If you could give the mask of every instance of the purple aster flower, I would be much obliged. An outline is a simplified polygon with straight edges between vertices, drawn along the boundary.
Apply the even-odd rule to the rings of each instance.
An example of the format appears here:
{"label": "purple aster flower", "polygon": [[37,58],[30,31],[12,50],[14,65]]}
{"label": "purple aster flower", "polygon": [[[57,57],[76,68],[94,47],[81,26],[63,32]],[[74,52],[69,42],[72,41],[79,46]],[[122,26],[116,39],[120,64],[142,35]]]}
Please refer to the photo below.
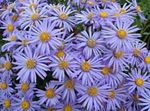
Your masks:
{"label": "purple aster flower", "polygon": [[122,71],[126,68],[124,67],[128,67],[128,62],[129,62],[127,58],[128,58],[128,52],[125,51],[121,49],[119,50],[109,49],[104,52],[103,61],[108,62],[108,66],[111,67],[112,67],[114,73],[115,72]]}
{"label": "purple aster flower", "polygon": [[26,29],[30,27],[33,27],[34,25],[35,24],[40,23],[43,19],[47,17],[47,11],[45,7],[43,7],[43,8],[39,10],[37,9],[30,9],[26,8],[25,10],[20,13],[20,17],[19,21],[18,21],[21,28],[25,30]]}
{"label": "purple aster flower", "polygon": [[42,91],[44,90],[38,89],[36,93],[37,93],[36,96],[39,97],[39,104],[47,103],[46,104],[47,108],[48,106],[52,106],[58,104],[59,102],[60,97],[61,99],[60,92],[56,89],[58,88],[57,85],[58,87],[58,82],[50,82],[48,85],[47,83],[45,89],[47,90]]}
{"label": "purple aster flower", "polygon": [[92,27],[90,27],[87,32],[85,31],[84,31],[77,35],[77,40],[78,42],[76,47],[80,50],[80,49],[83,50],[83,54],[87,59],[91,57],[92,56],[101,55],[102,51],[103,52],[105,48],[104,44],[104,40],[100,37],[100,35],[101,37],[100,32],[93,32]]}
{"label": "purple aster flower", "polygon": [[76,68],[76,72],[72,75],[73,79],[75,77],[77,77],[77,79],[82,81],[82,84],[88,84],[95,83],[95,80],[100,80],[98,79],[102,76],[99,74],[100,65],[101,63],[101,59],[99,57],[95,56],[93,57],[92,57],[88,59],[82,58],[84,57],[80,58],[75,58],[77,63],[74,67]]}
{"label": "purple aster flower", "polygon": [[17,66],[13,68],[19,70],[17,79],[21,79],[20,80],[25,82],[26,81],[28,80],[32,82],[36,82],[36,78],[37,74],[40,78],[44,79],[47,75],[45,71],[48,71],[49,70],[47,65],[45,64],[49,62],[47,59],[48,58],[44,56],[39,54],[38,51],[34,51],[32,50],[28,47],[25,51],[25,53],[19,53],[15,55],[14,56],[14,57],[16,61],[17,62],[12,63],[16,65]]}
{"label": "purple aster flower", "polygon": [[129,93],[131,93],[135,91],[137,91],[139,95],[143,94],[145,92],[149,92],[150,87],[150,83],[148,81],[150,77],[150,75],[147,75],[147,72],[143,73],[140,69],[136,70],[138,69],[131,69],[131,73],[127,74],[126,75],[126,83],[125,83],[128,89]]}
{"label": "purple aster flower", "polygon": [[[139,105],[143,107],[142,108],[140,111],[150,111],[150,101],[149,103],[150,97],[150,93],[149,92],[147,93],[143,93],[141,99],[140,97],[139,102],[140,100]],[[150,91],[150,90],[149,89],[149,91]]]}
{"label": "purple aster flower", "polygon": [[111,2],[109,1],[111,0],[98,0],[98,2],[103,8],[104,6],[104,8],[109,6]]}
{"label": "purple aster flower", "polygon": [[85,86],[84,88],[84,85],[81,91],[80,90],[78,97],[79,95],[78,102],[82,104],[82,106],[88,110],[89,111],[93,110],[96,111],[101,110],[99,109],[104,108],[103,103],[107,101],[107,99],[106,99],[108,95],[109,90],[109,86],[107,84],[103,84],[97,83],[96,84]]}
{"label": "purple aster flower", "polygon": [[33,101],[33,93],[29,93],[27,94],[25,95],[27,96],[20,98],[14,97],[14,99],[13,97],[14,101],[12,105],[14,110],[17,111],[36,111],[40,109],[39,103],[37,101]]}
{"label": "purple aster flower", "polygon": [[131,66],[135,67],[134,66],[136,65],[137,66],[139,66],[139,65],[142,61],[142,57],[144,53],[146,54],[147,53],[147,49],[145,48],[146,44],[144,42],[140,42],[136,41],[132,43],[132,48],[130,52],[131,56],[130,54],[129,59]]}
{"label": "purple aster flower", "polygon": [[106,44],[111,45],[111,47],[116,49],[117,47],[117,49],[122,48],[125,50],[127,49],[130,50],[131,46],[132,48],[131,43],[135,41],[135,40],[139,41],[138,40],[137,38],[141,37],[141,35],[137,33],[136,32],[140,29],[135,26],[132,26],[133,22],[128,22],[116,21],[116,24],[112,24],[112,22],[108,28],[108,26],[104,26],[101,33],[102,33],[102,36],[106,41],[105,40]]}
{"label": "purple aster flower", "polygon": [[56,108],[57,108],[58,111],[81,111],[81,106],[79,104],[75,103],[68,103],[63,101],[62,103],[58,104]]}
{"label": "purple aster flower", "polygon": [[0,110],[5,111],[11,111],[12,109],[13,98],[8,96],[2,96],[0,101],[0,105],[2,105],[2,109]]}
{"label": "purple aster flower", "polygon": [[70,10],[70,6],[67,6],[67,7],[63,5],[62,5],[58,8],[54,8],[53,11],[50,12],[51,16],[49,17],[51,21],[52,20],[55,24],[56,22],[56,26],[57,26],[64,29],[64,30],[68,30],[69,32],[73,30],[73,28],[75,25],[75,21],[73,16],[71,15],[76,11],[71,9]]}
{"label": "purple aster flower", "polygon": [[74,67],[76,63],[76,62],[73,57],[72,55],[68,54],[66,54],[66,55],[60,58],[56,56],[50,58],[51,62],[51,64],[49,66],[52,68],[53,72],[53,76],[59,80],[60,81],[64,81],[65,75],[65,73],[69,76],[71,77],[73,75],[74,71]]}
{"label": "purple aster flower", "polygon": [[55,36],[58,36],[62,34],[64,32],[60,32],[63,30],[61,29],[55,29],[55,25],[57,25],[53,23],[49,20],[47,19],[46,18],[43,22],[35,24],[36,25],[32,27],[34,28],[30,28],[32,29],[28,32],[31,39],[32,40],[28,43],[32,43],[36,45],[37,45],[37,50],[38,50],[43,54],[51,54],[52,49],[57,49],[55,48],[61,44],[61,39]]}
{"label": "purple aster flower", "polygon": [[127,96],[126,93],[126,89],[125,88],[121,86],[121,88],[114,88],[110,89],[109,93],[108,98],[106,109],[106,111],[117,111],[118,108],[121,108],[121,104],[122,106],[123,102],[124,104]]}

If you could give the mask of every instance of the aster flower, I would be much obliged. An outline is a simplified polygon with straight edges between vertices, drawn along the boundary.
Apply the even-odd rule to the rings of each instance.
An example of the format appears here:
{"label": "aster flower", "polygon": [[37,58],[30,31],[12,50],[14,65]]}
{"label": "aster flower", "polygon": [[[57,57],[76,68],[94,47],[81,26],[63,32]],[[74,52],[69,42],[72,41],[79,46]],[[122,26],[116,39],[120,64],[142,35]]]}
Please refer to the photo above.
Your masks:
{"label": "aster flower", "polygon": [[143,73],[140,69],[136,70],[137,69],[131,69],[131,73],[128,74],[126,78],[126,85],[128,89],[129,93],[131,93],[135,91],[139,92],[137,93],[139,94],[143,94],[144,92],[148,92],[149,90],[147,89],[150,89],[150,83],[148,81],[150,77],[148,74],[147,76],[147,72]]}
{"label": "aster flower", "polygon": [[81,106],[79,104],[73,103],[61,102],[63,103],[58,104],[56,108],[58,109],[56,110],[63,111],[81,111]]}
{"label": "aster flower", "polygon": [[114,88],[110,89],[109,93],[108,98],[106,109],[108,111],[115,111],[119,108],[121,108],[121,106],[124,102],[125,104],[125,100],[127,96],[126,94],[125,96],[126,91],[124,87],[120,87],[122,88]]}
{"label": "aster flower", "polygon": [[63,30],[61,29],[55,29],[55,25],[57,24],[52,23],[50,20],[46,19],[40,23],[38,23],[34,26],[32,27],[34,28],[30,28],[32,29],[28,32],[31,39],[30,43],[33,43],[35,45],[39,45],[37,46],[37,50],[38,50],[43,54],[51,54],[51,50],[53,49],[54,51],[58,45],[59,46],[61,43],[61,39],[55,36],[58,36],[62,34],[64,32],[60,32]]}
{"label": "aster flower", "polygon": [[14,103],[12,105],[14,110],[19,111],[35,111],[40,109],[39,103],[37,101],[33,101],[33,93],[29,93],[26,95],[29,95],[21,98],[14,97],[13,100],[14,98]]}
{"label": "aster flower", "polygon": [[149,103],[150,98],[150,94],[148,93],[143,93],[141,98],[139,100],[140,102],[139,103],[140,107],[141,105],[142,107],[141,111],[147,111],[145,110],[150,111],[150,101]]}
{"label": "aster flower", "polygon": [[79,95],[78,102],[82,103],[82,106],[86,108],[87,110],[92,111],[90,110],[94,110],[96,111],[104,108],[104,106],[102,104],[107,101],[106,99],[108,95],[109,86],[107,84],[103,84],[97,83],[99,84],[95,83],[97,84],[90,85],[83,87],[81,91],[80,90],[78,97]]}
{"label": "aster flower", "polygon": [[83,50],[83,54],[87,59],[91,57],[92,56],[101,55],[101,54],[104,50],[105,48],[103,39],[99,36],[101,36],[100,33],[101,32],[93,32],[92,27],[90,27],[87,32],[85,31],[81,32],[81,34],[78,34],[77,37],[78,42],[76,47],[78,48],[76,49],[80,49]]}
{"label": "aster flower", "polygon": [[52,20],[55,24],[56,22],[56,26],[57,26],[64,29],[65,30],[72,31],[74,26],[75,26],[75,21],[73,16],[71,16],[75,11],[70,9],[70,6],[66,7],[63,5],[59,7],[59,10],[58,8],[54,8],[53,11],[50,12],[51,16],[50,18],[49,16],[50,20]]}
{"label": "aster flower", "polygon": [[104,6],[104,8],[109,6],[110,4],[110,0],[98,0],[98,2],[103,8]]}
{"label": "aster flower", "polygon": [[136,32],[140,29],[135,26],[132,26],[133,22],[128,22],[116,21],[116,24],[110,24],[111,27],[105,26],[103,28],[101,34],[102,32],[102,37],[106,40],[106,44],[110,44],[112,48],[116,49],[123,48],[124,50],[127,49],[129,50],[132,46],[131,47],[131,42],[134,42],[135,40],[139,41],[138,40],[137,38],[141,37],[141,35],[137,33]]}
{"label": "aster flower", "polygon": [[107,50],[106,50],[103,57],[103,61],[108,62],[108,66],[111,67],[112,67],[114,73],[115,72],[122,71],[126,68],[124,67],[128,67],[128,58],[127,60],[128,56],[128,52],[125,51],[121,49],[119,50],[109,49]]}
{"label": "aster flower", "polygon": [[34,25],[35,24],[40,23],[43,19],[47,17],[47,11],[44,6],[43,8],[39,10],[37,9],[31,9],[33,10],[26,8],[28,9],[26,9],[20,13],[20,18],[18,22],[20,26],[22,29],[26,29],[30,27],[33,27]]}
{"label": "aster flower", "polygon": [[11,111],[12,109],[12,105],[13,101],[12,97],[6,96],[2,96],[0,101],[0,105],[2,105],[2,109],[0,110],[7,111]]}
{"label": "aster flower", "polygon": [[139,65],[142,61],[143,54],[146,54],[147,53],[147,49],[145,48],[146,44],[144,42],[140,42],[136,41],[132,43],[132,48],[130,52],[131,56],[130,54],[129,59],[131,66],[136,66],[134,65],[138,66],[139,66]]}
{"label": "aster flower", "polygon": [[72,76],[74,72],[74,67],[76,63],[76,62],[73,57],[72,55],[68,54],[66,54],[66,55],[60,58],[59,58],[55,56],[51,58],[50,57],[51,63],[49,66],[53,69],[51,70],[54,70],[53,75],[55,78],[59,79],[59,81],[64,81],[65,76],[65,72],[68,76]]}
{"label": "aster flower", "polygon": [[59,102],[60,97],[61,99],[60,93],[57,89],[58,83],[54,82],[50,82],[48,85],[47,83],[45,89],[47,90],[44,91],[40,89],[38,89],[36,93],[37,93],[36,96],[39,97],[39,104],[47,103],[46,104],[47,108],[48,106],[52,106],[58,104]]}
{"label": "aster flower", "polygon": [[17,66],[13,68],[19,70],[18,74],[16,75],[18,76],[17,79],[21,79],[19,80],[26,82],[24,81],[30,80],[32,82],[36,82],[36,78],[37,74],[40,78],[44,79],[46,76],[47,75],[45,71],[48,71],[49,70],[47,65],[45,64],[49,62],[47,59],[47,57],[45,57],[42,55],[38,54],[38,51],[34,51],[32,50],[28,47],[25,51],[24,55],[23,53],[19,53],[15,55],[14,56],[15,60],[16,58],[16,62],[12,63],[16,65]]}
{"label": "aster flower", "polygon": [[83,58],[75,58],[77,62],[77,63],[74,67],[76,68],[76,72],[72,75],[73,79],[75,77],[77,77],[77,79],[82,81],[82,84],[88,84],[95,83],[95,80],[99,80],[99,79],[101,76],[99,73],[100,66],[101,60],[99,57],[95,56],[88,59],[88,60],[82,57]]}

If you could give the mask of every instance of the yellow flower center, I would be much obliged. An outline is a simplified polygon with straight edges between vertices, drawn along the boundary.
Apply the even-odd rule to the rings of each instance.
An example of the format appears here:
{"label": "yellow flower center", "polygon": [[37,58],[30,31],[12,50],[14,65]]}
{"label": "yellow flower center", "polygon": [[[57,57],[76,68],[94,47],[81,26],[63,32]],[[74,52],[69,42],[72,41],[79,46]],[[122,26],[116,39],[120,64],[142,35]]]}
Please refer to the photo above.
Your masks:
{"label": "yellow flower center", "polygon": [[40,36],[40,40],[43,42],[48,42],[48,41],[51,37],[49,33],[45,32],[41,32]]}
{"label": "yellow flower center", "polygon": [[29,5],[30,10],[31,9],[34,8],[35,9],[36,8],[36,4],[32,3]]}
{"label": "yellow flower center", "polygon": [[114,98],[116,96],[115,91],[111,90],[109,93],[109,97],[112,98]]}
{"label": "yellow flower center", "polygon": [[85,3],[87,1],[85,0],[81,0],[81,3]]}
{"label": "yellow flower center", "polygon": [[28,101],[24,100],[23,102],[22,100],[21,107],[24,111],[25,110],[29,109],[30,105],[30,103]]}
{"label": "yellow flower center", "polygon": [[14,30],[14,26],[12,24],[8,24],[7,26],[7,30],[8,32],[12,32]]}
{"label": "yellow flower center", "polygon": [[74,88],[74,84],[73,80],[67,80],[65,83],[65,87],[68,89],[73,89]]}
{"label": "yellow flower center", "polygon": [[144,84],[144,80],[142,78],[138,78],[135,80],[135,84],[138,86],[143,86]]}
{"label": "yellow flower center", "polygon": [[139,57],[140,55],[140,50],[136,48],[133,50],[133,54],[135,57]]}
{"label": "yellow flower center", "polygon": [[28,69],[32,69],[35,68],[36,64],[35,60],[31,59],[29,59],[26,61],[26,65]]}
{"label": "yellow flower center", "polygon": [[7,84],[5,82],[1,82],[3,83],[0,83],[0,88],[3,90],[7,89]]}
{"label": "yellow flower center", "polygon": [[92,12],[90,12],[87,16],[87,17],[90,21],[93,17],[94,13]]}
{"label": "yellow flower center", "polygon": [[16,41],[16,37],[17,36],[13,35],[11,36],[10,37],[11,42],[12,41]]}
{"label": "yellow flower center", "polygon": [[72,109],[71,105],[65,105],[64,107],[64,111],[72,111]]}
{"label": "yellow flower center", "polygon": [[11,101],[9,99],[5,99],[3,102],[3,106],[6,108],[10,108],[11,104]]}
{"label": "yellow flower center", "polygon": [[10,70],[12,67],[12,66],[11,62],[7,61],[4,63],[4,67],[6,70]]}
{"label": "yellow flower center", "polygon": [[48,111],[53,111],[55,109],[52,107],[48,107]]}
{"label": "yellow flower center", "polygon": [[12,17],[12,21],[16,22],[15,21],[17,20],[18,16],[17,15],[13,15]]}
{"label": "yellow flower center", "polygon": [[89,5],[93,5],[93,2],[91,1],[87,1],[87,2]]}
{"label": "yellow flower center", "polygon": [[107,67],[103,67],[101,73],[104,75],[108,75],[110,73],[111,69],[112,68]]}
{"label": "yellow flower center", "polygon": [[146,56],[144,59],[145,63],[150,64],[150,56]]}
{"label": "yellow flower center", "polygon": [[139,98],[138,94],[133,94],[133,99],[134,101],[138,101],[139,99]]}
{"label": "yellow flower center", "polygon": [[65,20],[69,17],[68,16],[66,13],[61,13],[59,16],[60,19]]}
{"label": "yellow flower center", "polygon": [[123,51],[119,51],[114,53],[115,58],[119,59],[120,58],[123,56],[124,52]]}
{"label": "yellow flower center", "polygon": [[89,39],[87,42],[87,46],[91,48],[95,47],[96,44],[96,40],[92,39]]}
{"label": "yellow flower center", "polygon": [[117,1],[115,0],[111,0],[112,3],[113,1],[113,3]]}
{"label": "yellow flower center", "polygon": [[99,14],[99,16],[103,18],[107,18],[108,17],[108,13],[105,11],[101,11]]}
{"label": "yellow flower center", "polygon": [[88,95],[91,96],[97,96],[98,95],[98,91],[96,87],[89,87],[87,91]]}
{"label": "yellow flower center", "polygon": [[138,5],[137,4],[136,9],[139,13],[141,11],[141,7]]}
{"label": "yellow flower center", "polygon": [[120,14],[125,14],[126,13],[126,9],[121,8],[120,10]]}
{"label": "yellow flower center", "polygon": [[62,69],[67,69],[69,64],[68,63],[67,61],[63,60],[61,60],[59,64],[59,68]]}
{"label": "yellow flower center", "polygon": [[117,13],[113,13],[112,16],[117,17],[121,16],[120,15],[120,13],[116,12]]}
{"label": "yellow flower center", "polygon": [[25,92],[26,91],[29,89],[29,84],[27,83],[22,83],[21,86],[21,90]]}
{"label": "yellow flower center", "polygon": [[91,66],[88,61],[84,61],[81,65],[81,69],[86,72],[88,72],[91,68]]}
{"label": "yellow flower center", "polygon": [[103,3],[104,1],[104,3],[108,1],[106,0],[102,0]]}
{"label": "yellow flower center", "polygon": [[60,58],[64,56],[65,56],[65,52],[62,50],[58,50],[58,52],[56,54],[57,57]]}
{"label": "yellow flower center", "polygon": [[47,89],[45,92],[45,96],[48,98],[53,98],[55,95],[55,90],[51,88]]}
{"label": "yellow flower center", "polygon": [[38,13],[34,13],[31,15],[31,19],[34,21],[38,19],[39,18],[39,14]]}
{"label": "yellow flower center", "polygon": [[28,40],[22,40],[21,43],[23,46],[27,46],[28,44]]}
{"label": "yellow flower center", "polygon": [[119,29],[117,33],[117,34],[120,39],[124,39],[127,35],[127,32],[123,29]]}

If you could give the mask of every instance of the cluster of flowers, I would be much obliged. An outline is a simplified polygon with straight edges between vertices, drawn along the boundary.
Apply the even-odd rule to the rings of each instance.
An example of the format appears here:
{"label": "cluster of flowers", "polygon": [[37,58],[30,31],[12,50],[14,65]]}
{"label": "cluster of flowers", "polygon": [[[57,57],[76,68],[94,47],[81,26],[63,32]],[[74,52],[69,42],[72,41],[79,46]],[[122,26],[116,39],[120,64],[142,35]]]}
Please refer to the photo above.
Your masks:
{"label": "cluster of flowers", "polygon": [[3,31],[3,39],[6,43],[1,47],[1,52],[6,52],[4,56],[0,58],[0,110],[5,111],[83,111],[150,111],[150,51],[146,48],[146,44],[140,40],[139,28],[134,25],[135,18],[139,17],[143,20],[145,20],[140,7],[135,0],[129,1],[122,6],[115,0],[68,0],[68,6],[61,4],[54,5],[47,2],[47,0],[17,0],[14,2],[7,2],[4,0],[0,0],[0,27]]}

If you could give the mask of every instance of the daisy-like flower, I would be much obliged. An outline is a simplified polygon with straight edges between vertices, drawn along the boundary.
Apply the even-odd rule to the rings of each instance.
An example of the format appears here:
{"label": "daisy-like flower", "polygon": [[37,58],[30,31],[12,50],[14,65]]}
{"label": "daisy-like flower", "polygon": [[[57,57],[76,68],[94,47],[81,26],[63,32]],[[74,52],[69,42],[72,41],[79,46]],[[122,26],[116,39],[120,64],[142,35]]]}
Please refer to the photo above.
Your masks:
{"label": "daisy-like flower", "polygon": [[7,17],[5,20],[1,21],[0,21],[2,24],[0,28],[0,29],[4,29],[5,31],[3,33],[4,37],[5,36],[9,35],[8,36],[12,33],[13,33],[13,32],[16,28],[17,24],[13,22],[10,18],[11,17]]}
{"label": "daisy-like flower", "polygon": [[52,23],[50,20],[46,19],[40,23],[38,23],[34,26],[32,27],[34,28],[30,28],[32,29],[28,32],[31,39],[30,43],[32,43],[36,45],[37,45],[37,50],[38,50],[43,54],[51,54],[52,49],[56,49],[56,47],[60,45],[61,43],[62,45],[61,40],[61,39],[55,36],[58,36],[62,34],[64,32],[60,32],[63,30],[61,29],[55,29],[55,25],[57,24]]}
{"label": "daisy-like flower", "polygon": [[77,92],[79,88],[78,88],[80,85],[79,86],[80,82],[75,79],[70,78],[66,78],[64,82],[63,81],[61,85],[58,89],[62,94],[62,100],[68,102],[75,102],[76,100],[76,90]]}
{"label": "daisy-like flower", "polygon": [[100,110],[100,109],[104,108],[103,103],[107,101],[106,99],[108,95],[109,90],[109,86],[106,84],[102,84],[98,83],[97,85],[97,83],[95,84],[86,86],[80,91],[78,97],[79,95],[78,102],[82,104],[83,108],[84,107],[89,111],[93,110],[96,111]]}
{"label": "daisy-like flower", "polygon": [[76,58],[77,63],[76,64],[74,67],[76,68],[76,72],[71,76],[74,77],[72,78],[77,77],[77,79],[82,81],[82,84],[86,84],[86,85],[88,84],[95,83],[95,80],[98,80],[101,76],[99,73],[100,66],[101,62],[101,59],[99,57],[95,56],[96,57],[89,58],[88,60],[84,58],[83,57],[79,59],[80,58]]}
{"label": "daisy-like flower", "polygon": [[[129,8],[131,7],[131,4],[127,5],[127,3],[125,3],[121,8],[121,5],[117,3],[113,3],[115,4],[109,5],[110,11],[110,12],[114,18],[114,20],[118,20],[130,22],[128,21],[134,21],[136,14],[133,10],[134,9]],[[126,19],[127,18],[129,19]]]}
{"label": "daisy-like flower", "polygon": [[145,48],[146,44],[143,42],[134,41],[136,42],[132,43],[132,48],[130,52],[131,56],[129,56],[129,59],[131,66],[136,66],[134,65],[139,66],[139,64],[140,64],[142,60],[143,54],[146,54],[147,53],[147,49]]}
{"label": "daisy-like flower", "polygon": [[57,89],[58,87],[57,88],[58,84],[59,83],[54,82],[50,82],[48,85],[47,83],[45,89],[47,90],[44,91],[40,89],[38,89],[36,93],[37,93],[36,96],[39,97],[40,101],[39,99],[39,104],[47,103],[46,104],[47,108],[49,106],[53,106],[54,104],[54,106],[59,103],[59,99],[61,98],[60,93]]}
{"label": "daisy-like flower", "polygon": [[27,94],[25,95],[27,96],[20,98],[14,97],[13,100],[14,98],[14,103],[12,105],[14,110],[17,111],[36,111],[40,109],[39,103],[37,101],[33,101],[33,93],[29,93]]}
{"label": "daisy-like flower", "polygon": [[125,102],[127,95],[125,95],[126,93],[126,91],[124,87],[120,87],[122,88],[114,88],[110,89],[109,93],[108,98],[106,109],[106,111],[117,111],[118,108],[121,108],[121,106],[124,102],[125,104]]}
{"label": "daisy-like flower", "polygon": [[135,41],[135,40],[139,40],[137,38],[141,37],[141,35],[137,33],[136,32],[140,29],[135,26],[132,26],[133,22],[128,22],[116,21],[116,24],[112,24],[111,22],[110,26],[112,27],[104,26],[103,28],[101,34],[102,32],[102,37],[106,40],[105,42],[110,45],[111,45],[111,47],[115,49],[118,48],[116,49],[123,48],[125,51],[126,49],[130,50],[131,46],[132,48],[131,43]]}
{"label": "daisy-like flower", "polygon": [[8,96],[2,96],[0,102],[0,106],[1,104],[3,108],[0,110],[7,111],[11,111],[12,109],[13,98]]}
{"label": "daisy-like flower", "polygon": [[100,37],[100,35],[101,37],[100,32],[93,32],[92,28],[91,27],[87,30],[89,31],[84,31],[77,35],[77,38],[78,42],[76,47],[78,48],[76,49],[80,49],[83,50],[83,54],[87,59],[91,57],[92,56],[100,55],[104,50],[105,48],[104,44],[104,40]]}
{"label": "daisy-like flower", "polygon": [[8,77],[6,77],[0,80],[0,92],[1,96],[7,96],[11,95],[14,91],[14,89],[10,87],[12,86],[11,79]]}
{"label": "daisy-like flower", "polygon": [[150,72],[150,51],[147,51],[147,53],[144,53],[142,56],[142,60],[141,64],[138,65],[141,67],[146,71]]}
{"label": "daisy-like flower", "polygon": [[38,51],[34,51],[32,50],[28,47],[25,51],[24,55],[23,53],[19,53],[15,55],[14,56],[15,60],[16,58],[16,62],[12,63],[16,65],[17,66],[13,68],[19,70],[17,79],[19,79],[24,82],[28,80],[32,82],[36,82],[36,78],[37,74],[40,78],[44,79],[47,75],[45,71],[48,71],[49,70],[47,65],[45,64],[49,62],[47,59],[47,57],[45,57],[42,55],[38,54]]}
{"label": "daisy-like flower", "polygon": [[81,111],[81,106],[79,104],[73,103],[63,102],[59,104],[58,104],[56,108],[57,108],[58,111]]}
{"label": "daisy-like flower", "polygon": [[104,54],[103,59],[103,61],[108,62],[108,66],[111,67],[112,67],[113,71],[114,72],[123,71],[125,67],[128,67],[128,58],[127,60],[128,56],[128,53],[125,51],[121,49],[120,50],[108,49],[107,49]]}
{"label": "daisy-like flower", "polygon": [[104,6],[104,8],[109,6],[110,4],[110,0],[98,0],[98,2],[103,8]]}
{"label": "daisy-like flower", "polygon": [[96,24],[100,26],[109,25],[109,23],[113,20],[110,12],[109,9],[106,8],[102,9],[101,10],[98,6],[94,8],[95,15],[94,18],[96,22],[94,23],[98,23]]}
{"label": "daisy-like flower", "polygon": [[136,70],[138,69],[131,69],[131,73],[127,74],[126,77],[127,75],[126,80],[126,85],[128,89],[129,93],[131,93],[135,91],[139,92],[137,93],[139,94],[143,94],[144,92],[148,92],[150,88],[150,84],[148,80],[149,80],[150,76],[146,74],[148,73],[147,72],[143,73],[140,69]]}
{"label": "daisy-like flower", "polygon": [[148,93],[143,93],[141,98],[139,100],[140,102],[139,103],[140,107],[141,105],[142,107],[141,111],[150,111],[150,101],[149,103],[150,98],[150,94]]}
{"label": "daisy-like flower", "polygon": [[83,10],[80,12],[82,13],[78,13],[75,15],[77,23],[79,24],[80,23],[89,24],[87,23],[92,24],[94,23],[94,18],[95,12],[91,9],[86,9],[85,11]]}
{"label": "daisy-like flower", "polygon": [[54,8],[53,11],[50,12],[51,16],[49,17],[51,21],[52,20],[55,24],[56,22],[56,26],[57,26],[64,29],[65,30],[72,31],[74,26],[75,26],[75,21],[73,16],[71,15],[76,11],[71,9],[70,10],[70,6],[67,7],[63,5],[59,7],[59,10],[58,8]]}
{"label": "daisy-like flower", "polygon": [[19,21],[18,21],[20,26],[22,29],[26,29],[30,27],[34,26],[34,24],[39,23],[45,18],[47,17],[47,11],[44,6],[43,8],[39,10],[37,9],[30,9],[26,8],[25,10],[20,13],[20,17]]}
{"label": "daisy-like flower", "polygon": [[7,42],[7,43],[2,46],[2,50],[3,52],[6,51],[12,51],[12,49],[14,49],[16,45],[17,41],[18,35],[17,33],[20,31],[16,30],[14,31],[12,31],[14,32],[10,34],[9,37],[4,38],[3,40]]}
{"label": "daisy-like flower", "polygon": [[55,56],[51,58],[50,57],[51,63],[49,66],[53,69],[51,70],[54,70],[53,75],[55,78],[59,79],[59,81],[64,81],[65,75],[65,73],[69,76],[71,77],[73,75],[74,71],[74,67],[76,63],[76,62],[73,57],[72,55],[68,54],[66,54],[66,55],[60,58],[56,56]]}

